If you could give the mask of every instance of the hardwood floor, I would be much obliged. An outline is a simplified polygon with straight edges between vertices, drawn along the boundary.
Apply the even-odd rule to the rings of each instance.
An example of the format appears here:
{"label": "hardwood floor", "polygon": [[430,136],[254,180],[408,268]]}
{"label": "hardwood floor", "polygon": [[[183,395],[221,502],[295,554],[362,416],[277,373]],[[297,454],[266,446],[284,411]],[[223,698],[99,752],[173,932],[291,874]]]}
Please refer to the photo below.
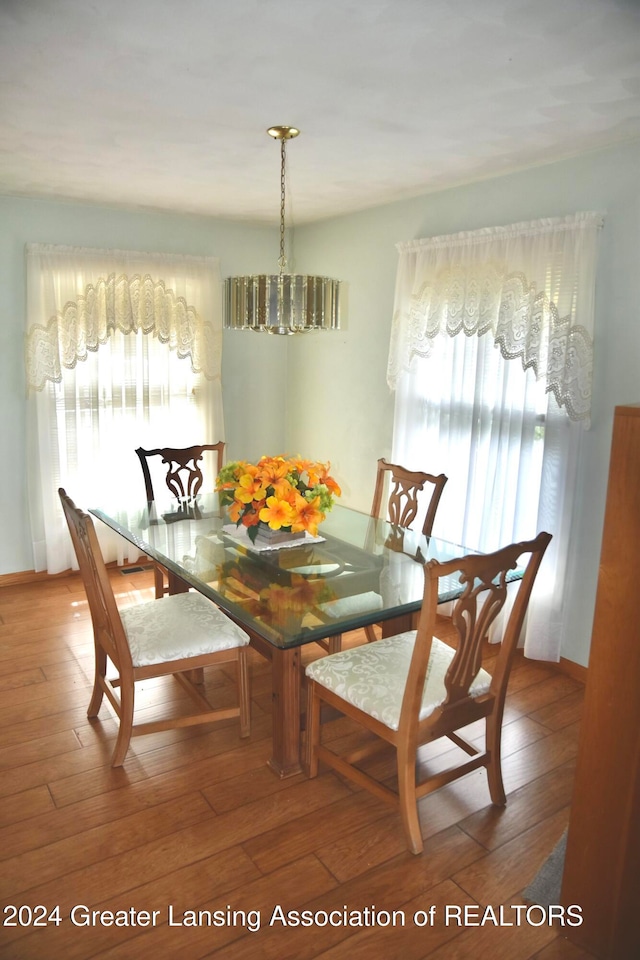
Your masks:
{"label": "hardwood floor", "polygon": [[[109,706],[104,705],[98,722],[86,720],[93,666],[91,626],[81,581],[74,577],[0,589],[0,873],[3,925],[0,929],[0,956],[5,960],[196,958],[279,958],[455,960],[578,960],[589,956],[565,939],[561,925],[542,922],[539,907],[517,925],[521,894],[567,826],[583,694],[582,684],[545,665],[518,658],[512,677],[506,710],[503,752],[507,807],[491,807],[484,773],[477,771],[420,802],[426,851],[416,858],[406,851],[399,818],[380,802],[326,772],[312,782],[301,776],[280,782],[265,765],[270,753],[270,665],[252,655],[252,735],[241,742],[236,721],[136,738],[123,768],[111,769],[110,755],[116,728]],[[161,709],[181,709],[181,690],[170,679],[141,685],[136,708],[151,717]],[[122,603],[152,598],[152,574],[112,572],[114,586]],[[377,926],[323,925],[323,911],[353,912],[352,921],[377,911]],[[233,677],[221,669],[207,677],[208,693],[221,701],[234,697]],[[360,734],[344,717],[328,725],[329,736],[352,741]],[[447,747],[440,743],[422,751],[421,762],[438,766],[446,761]],[[288,911],[320,912],[312,927],[282,922]],[[209,911],[219,925],[187,925],[200,911]],[[385,757],[376,760],[381,775],[393,776]],[[486,905],[491,907],[502,926],[482,917]],[[304,656],[320,655],[312,644]]]}

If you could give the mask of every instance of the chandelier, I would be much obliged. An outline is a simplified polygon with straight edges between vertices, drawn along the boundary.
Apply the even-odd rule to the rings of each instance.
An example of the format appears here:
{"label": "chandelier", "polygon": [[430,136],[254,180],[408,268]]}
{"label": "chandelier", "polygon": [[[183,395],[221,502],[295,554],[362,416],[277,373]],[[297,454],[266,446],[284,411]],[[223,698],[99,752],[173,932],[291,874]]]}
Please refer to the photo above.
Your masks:
{"label": "chandelier", "polygon": [[299,135],[300,130],[289,126],[273,126],[266,131],[269,135],[280,142],[281,152],[280,241],[279,274],[261,274],[226,278],[224,282],[224,328],[260,331],[276,334],[293,334],[305,331],[339,329],[339,281],[323,276],[291,274],[286,272],[287,262],[285,254],[286,141]]}

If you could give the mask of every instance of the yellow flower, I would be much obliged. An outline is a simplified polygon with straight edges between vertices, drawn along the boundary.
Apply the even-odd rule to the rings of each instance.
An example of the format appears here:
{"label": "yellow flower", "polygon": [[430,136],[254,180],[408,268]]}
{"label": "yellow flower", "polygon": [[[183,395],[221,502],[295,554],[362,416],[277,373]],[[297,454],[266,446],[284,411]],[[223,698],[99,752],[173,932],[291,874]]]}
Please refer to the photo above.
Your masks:
{"label": "yellow flower", "polygon": [[280,457],[275,458],[262,458],[258,465],[261,478],[266,485],[272,485],[275,487],[277,481],[285,477],[289,471],[290,467],[289,463]]}
{"label": "yellow flower", "polygon": [[262,485],[260,481],[256,479],[248,473],[239,478],[239,485],[236,490],[234,495],[236,500],[246,504],[256,500],[263,500],[266,495],[266,487]]}
{"label": "yellow flower", "polygon": [[292,524],[293,510],[290,504],[284,500],[279,499],[275,496],[267,497],[266,504],[260,511],[259,516],[260,520],[268,524],[271,529],[278,530],[282,527],[288,527]]}
{"label": "yellow flower", "polygon": [[274,481],[272,483],[274,494],[278,499],[287,501],[287,502],[292,503],[296,492],[289,481],[284,477]]}
{"label": "yellow flower", "polygon": [[292,532],[307,531],[313,536],[317,536],[318,525],[325,519],[325,515],[322,511],[318,509],[320,500],[317,496],[311,501],[306,500],[303,496],[297,495],[293,510],[294,516],[291,524]]}

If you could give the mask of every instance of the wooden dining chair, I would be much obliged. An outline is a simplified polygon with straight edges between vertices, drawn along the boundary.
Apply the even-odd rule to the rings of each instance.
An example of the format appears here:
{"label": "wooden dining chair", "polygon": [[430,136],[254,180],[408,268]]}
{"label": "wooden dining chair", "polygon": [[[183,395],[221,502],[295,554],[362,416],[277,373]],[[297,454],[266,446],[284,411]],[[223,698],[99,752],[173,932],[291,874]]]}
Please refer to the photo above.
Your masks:
{"label": "wooden dining chair", "polygon": [[[140,447],[135,451],[140,461],[145,484],[147,502],[151,503],[156,499],[150,462],[156,462],[161,471],[154,471],[158,480],[161,473],[167,488],[172,497],[182,500],[195,498],[202,488],[204,481],[202,463],[205,452],[211,452],[214,459],[214,473],[212,470],[212,481],[219,473],[223,464],[225,443],[221,441],[214,444],[196,445],[184,448],[166,448],[144,449]],[[168,586],[165,577],[166,569],[156,561],[152,561],[156,598],[158,599],[168,592]]]}
{"label": "wooden dining chair", "polygon": [[[400,465],[389,463],[382,457],[377,464],[377,473],[371,512],[371,517],[387,519],[392,526],[406,529],[410,528],[420,513],[422,517],[422,532],[426,537],[431,536],[438,505],[448,478],[445,474],[434,475],[426,472],[409,470]],[[368,642],[372,642],[378,639],[373,624],[363,628]]]}
{"label": "wooden dining chair", "polygon": [[[420,511],[424,514],[421,532],[426,536],[431,536],[436,513],[441,496],[448,479],[444,474],[434,475],[426,472],[409,470],[400,465],[389,463],[382,457],[377,464],[377,471],[371,513],[372,517],[386,519],[393,525],[410,529]],[[421,494],[430,490],[430,495],[423,498],[425,502],[421,509]],[[387,486],[386,504],[383,511],[383,495]]]}
{"label": "wooden dining chair", "polygon": [[[515,543],[488,555],[470,555],[442,563],[432,559],[425,566],[424,598],[417,631],[411,631],[321,658],[306,667],[308,688],[306,760],[310,777],[316,777],[321,761],[381,799],[399,808],[408,848],[415,855],[424,850],[417,805],[421,797],[478,768],[486,767],[492,803],[503,806],[506,802],[501,770],[501,729],[509,675],[535,578],[551,536],[541,532],[534,540]],[[355,720],[377,738],[342,756],[321,742],[321,704],[326,704]],[[445,736],[470,757],[417,783],[418,747]],[[489,628],[506,603],[508,579],[525,553],[528,557],[522,578],[510,585],[515,594],[491,675],[482,665],[483,644]],[[452,621],[457,636],[455,649],[434,637],[439,589],[441,579],[460,581],[463,591],[453,608]],[[358,765],[388,743],[396,749],[397,792],[382,784]],[[463,738],[460,729],[478,720],[485,720],[484,750]]]}
{"label": "wooden dining chair", "polygon": [[[88,710],[89,718],[97,717],[105,693],[119,719],[119,728],[112,758],[113,767],[122,766],[133,736],[236,717],[240,717],[240,737],[250,734],[250,700],[247,657],[249,636],[203,595],[196,592],[184,593],[133,605],[119,610],[100,548],[92,518],[77,507],[61,487],[59,493],[86,592],[93,625],[95,654],[95,673],[93,691]],[[135,684],[138,680],[173,675],[194,701],[199,712],[134,725]],[[215,708],[206,700],[204,693],[188,674],[196,677],[203,668],[234,660],[237,667],[238,705],[233,707]],[[113,681],[106,677],[109,660],[119,675]]]}
{"label": "wooden dining chair", "polygon": [[[372,518],[388,520],[392,527],[400,528],[396,537],[391,533],[390,548],[402,551],[403,529],[410,528],[419,513],[423,513],[422,534],[430,537],[439,501],[448,478],[445,474],[436,475],[419,471],[411,471],[397,464],[388,463],[383,457],[377,461],[377,469],[374,493],[370,514]],[[318,640],[318,645],[331,654],[342,649],[342,637],[337,635],[326,640]],[[370,643],[378,639],[374,624],[363,626],[366,641]],[[425,490],[425,484],[430,493],[429,499],[420,496]]]}

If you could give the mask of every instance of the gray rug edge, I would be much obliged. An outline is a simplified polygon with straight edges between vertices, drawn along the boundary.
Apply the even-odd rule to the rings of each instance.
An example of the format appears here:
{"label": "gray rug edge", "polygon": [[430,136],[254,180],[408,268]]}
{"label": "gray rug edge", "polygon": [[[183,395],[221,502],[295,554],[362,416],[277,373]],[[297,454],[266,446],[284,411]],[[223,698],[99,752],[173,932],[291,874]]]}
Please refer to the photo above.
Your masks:
{"label": "gray rug edge", "polygon": [[524,890],[522,894],[523,898],[542,907],[547,907],[560,903],[560,898],[567,838],[567,831],[566,829],[560,839],[532,881]]}

